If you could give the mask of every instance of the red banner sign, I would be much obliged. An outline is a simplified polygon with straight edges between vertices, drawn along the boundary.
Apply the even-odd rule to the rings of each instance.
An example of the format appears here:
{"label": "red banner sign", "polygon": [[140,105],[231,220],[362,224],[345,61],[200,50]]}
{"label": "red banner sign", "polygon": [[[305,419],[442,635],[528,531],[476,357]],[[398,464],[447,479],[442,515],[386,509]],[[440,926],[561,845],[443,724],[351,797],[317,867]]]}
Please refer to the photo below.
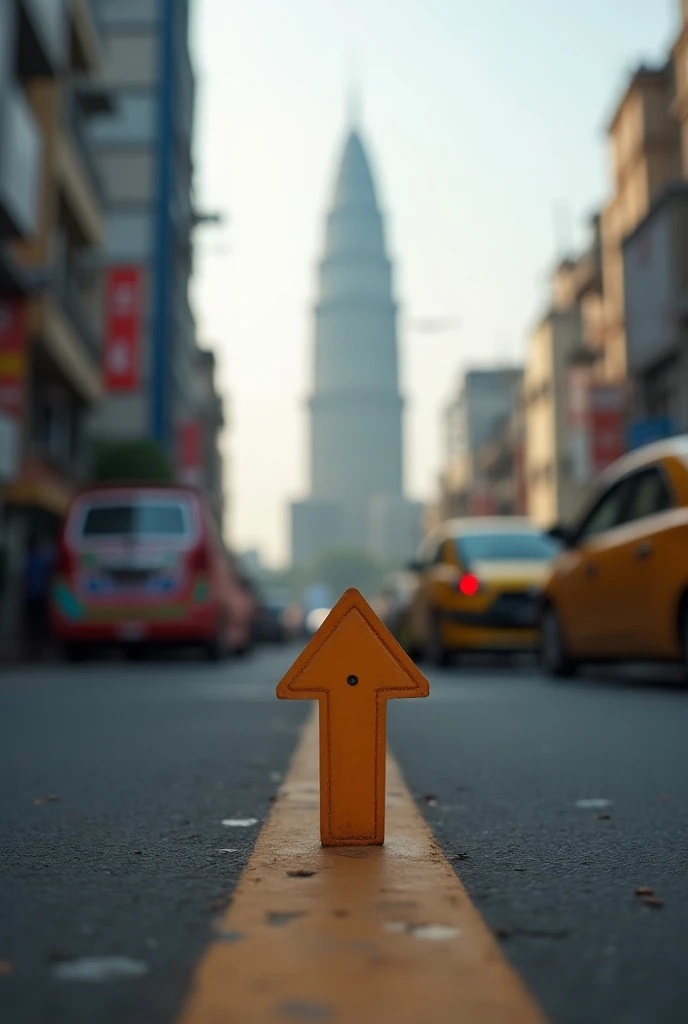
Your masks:
{"label": "red banner sign", "polygon": [[26,304],[23,299],[0,301],[0,409],[13,419],[19,420],[22,416],[24,406],[25,384],[27,357]]}
{"label": "red banner sign", "polygon": [[134,391],[139,387],[140,369],[142,286],[141,268],[135,266],[111,267],[106,274],[105,297],[105,330],[103,352],[103,380],[105,391],[112,393],[120,393]]}
{"label": "red banner sign", "polygon": [[590,389],[590,423],[592,466],[594,475],[601,473],[604,469],[623,455],[625,451],[625,440],[622,390],[617,387],[596,386]]}

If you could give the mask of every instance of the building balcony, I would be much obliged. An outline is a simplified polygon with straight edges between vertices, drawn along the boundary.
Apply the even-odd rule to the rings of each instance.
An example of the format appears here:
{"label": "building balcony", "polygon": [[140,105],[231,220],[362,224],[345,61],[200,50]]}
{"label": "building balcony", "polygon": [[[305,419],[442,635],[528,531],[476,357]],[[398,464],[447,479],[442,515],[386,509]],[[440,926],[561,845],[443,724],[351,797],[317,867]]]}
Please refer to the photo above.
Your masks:
{"label": "building balcony", "polygon": [[94,161],[86,140],[84,121],[88,111],[88,102],[78,85],[64,85],[62,91],[62,108],[59,129],[56,136],[55,167],[59,187],[79,229],[83,242],[88,245],[103,245],[105,234],[103,211],[104,201],[103,190]]}
{"label": "building balcony", "polygon": [[40,128],[19,86],[10,84],[0,94],[0,237],[26,237],[35,233],[38,228],[42,148],[43,142]]}
{"label": "building balcony", "polygon": [[18,0],[18,53],[17,70],[20,78],[40,78],[53,77],[59,74],[66,68],[68,60],[68,41],[66,0]]}
{"label": "building balcony", "polygon": [[77,482],[61,468],[56,468],[53,459],[43,453],[40,446],[30,446],[30,451],[22,462],[18,478],[6,486],[3,495],[3,499],[7,506],[38,507],[60,518],[66,514],[75,490]]}
{"label": "building balcony", "polygon": [[69,269],[64,265],[59,268],[55,278],[54,294],[63,312],[93,359],[98,363],[101,353],[101,323],[93,313],[93,304],[78,282],[79,275],[76,269]]}
{"label": "building balcony", "polygon": [[[97,74],[102,71],[102,59],[101,40],[99,30],[88,0],[68,0],[69,40],[70,62],[71,70],[78,73]],[[43,0],[43,2],[52,3],[54,0]]]}
{"label": "building balcony", "polygon": [[92,405],[102,397],[101,375],[96,335],[87,328],[83,334],[85,317],[73,292],[64,302],[70,286],[57,283],[54,290],[34,299],[31,308],[31,333],[39,342],[61,374],[86,405]]}

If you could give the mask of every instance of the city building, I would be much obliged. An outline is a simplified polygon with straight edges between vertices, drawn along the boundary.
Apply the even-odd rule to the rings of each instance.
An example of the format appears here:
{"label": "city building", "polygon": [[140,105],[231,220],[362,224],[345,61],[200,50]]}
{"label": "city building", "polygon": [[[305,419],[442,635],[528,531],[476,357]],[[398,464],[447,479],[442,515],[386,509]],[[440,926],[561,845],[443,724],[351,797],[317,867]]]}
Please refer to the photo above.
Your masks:
{"label": "city building", "polygon": [[654,195],[645,215],[623,243],[628,370],[633,382],[628,443],[633,447],[680,432],[688,432],[688,252],[686,246],[688,235],[688,70],[688,0],[682,0],[682,28],[672,53],[674,92],[666,113],[676,118],[680,139],[680,167],[669,182]]}
{"label": "city building", "polygon": [[604,298],[602,286],[602,251],[600,217],[592,217],[590,244],[580,257],[561,260],[553,275],[549,308],[531,336],[525,370],[523,397],[525,433],[525,487],[527,512],[541,527],[570,520],[581,506],[595,477],[625,450],[624,423],[625,389],[622,385],[607,381],[604,375]]}
{"label": "city building", "polygon": [[679,34],[673,49],[672,54],[674,73],[674,97],[673,114],[679,123],[682,174],[684,178],[688,172],[688,0],[681,0],[681,22]]}
{"label": "city building", "polygon": [[[612,194],[599,215],[592,219],[592,241],[582,256],[562,261],[553,278],[551,307],[532,337],[525,377],[526,475],[529,514],[542,526],[573,517],[600,471],[631,446],[673,430],[682,417],[682,362],[674,358],[681,345],[681,328],[667,332],[668,305],[680,306],[679,294],[666,297],[671,287],[667,273],[669,251],[682,226],[680,190],[667,187],[681,177],[681,117],[688,117],[688,74],[681,59],[688,44],[685,26],[674,51],[674,61],[652,69],[642,64],[631,77],[609,124],[608,135],[612,169]],[[688,14],[688,0],[682,0],[684,23]]]}
{"label": "city building", "polygon": [[187,287],[192,270],[192,233],[197,220],[192,202],[193,182],[192,143],[195,87],[188,40],[189,0],[161,4],[158,0],[92,0],[104,39],[104,77],[116,103],[115,115],[94,119],[89,132],[89,144],[104,185],[107,213],[103,261],[105,269],[105,304],[102,364],[105,395],[90,423],[93,436],[118,439],[153,436],[179,458],[174,439],[188,439],[190,428],[179,429],[193,416],[195,371],[197,364],[196,330]]}
{"label": "city building", "polygon": [[27,536],[32,529],[54,538],[86,459],[86,419],[101,395],[99,356],[101,283],[97,254],[105,233],[101,187],[85,141],[90,117],[112,109],[100,78],[101,50],[98,32],[87,0],[54,0],[28,3],[17,0],[0,0],[0,445],[0,545],[4,550],[5,601],[0,608],[0,630],[14,636],[22,584],[21,575]]}
{"label": "city building", "polygon": [[609,144],[612,166],[613,194],[601,213],[602,266],[604,289],[604,324],[603,357],[598,373],[610,382],[619,383],[627,378],[627,365],[624,298],[623,242],[646,215],[652,202],[667,182],[680,178],[680,136],[678,123],[672,112],[674,89],[672,64],[668,62],[658,69],[642,66],[633,74],[613,117],[609,129]]}
{"label": "city building", "polygon": [[450,403],[445,414],[446,444],[446,462],[441,481],[441,510],[443,518],[467,515],[490,514],[496,511],[494,497],[483,469],[483,454],[487,446],[494,441],[518,405],[523,375],[521,368],[507,367],[468,370],[461,380],[455,397]]}
{"label": "city building", "polygon": [[369,160],[360,132],[354,128],[347,137],[340,163],[333,204],[327,219],[325,250],[319,266],[318,298],[315,310],[314,389],[309,404],[310,428],[310,498],[292,505],[292,556],[295,564],[306,562],[328,548],[347,548],[367,551],[381,558],[408,558],[413,552],[420,534],[418,507],[404,501],[402,430],[403,401],[399,392],[398,365],[397,308],[393,293],[392,268],[386,249],[384,228]]}
{"label": "city building", "polygon": [[224,524],[226,504],[224,488],[224,461],[220,447],[221,434],[225,426],[224,403],[217,389],[216,376],[216,360],[213,351],[198,348],[195,361],[193,401],[188,418],[178,421],[177,432],[178,471],[182,481],[204,489],[210,500],[219,523]]}
{"label": "city building", "polygon": [[669,184],[657,198],[646,217],[624,243],[624,259],[626,290],[626,325],[628,344],[628,368],[634,383],[628,439],[632,447],[688,430],[688,248],[688,180]]}
{"label": "city building", "polygon": [[498,422],[494,435],[478,451],[476,460],[478,473],[484,485],[485,491],[489,498],[489,506],[498,515],[525,515],[527,511],[527,492],[525,468],[525,422],[522,395],[519,395],[513,409]]}
{"label": "city building", "polygon": [[579,480],[572,466],[568,428],[568,395],[569,373],[575,357],[581,349],[583,326],[579,306],[564,310],[551,309],[543,318],[531,337],[524,381],[525,431],[525,471],[528,514],[537,525],[550,526],[576,511],[588,481]]}

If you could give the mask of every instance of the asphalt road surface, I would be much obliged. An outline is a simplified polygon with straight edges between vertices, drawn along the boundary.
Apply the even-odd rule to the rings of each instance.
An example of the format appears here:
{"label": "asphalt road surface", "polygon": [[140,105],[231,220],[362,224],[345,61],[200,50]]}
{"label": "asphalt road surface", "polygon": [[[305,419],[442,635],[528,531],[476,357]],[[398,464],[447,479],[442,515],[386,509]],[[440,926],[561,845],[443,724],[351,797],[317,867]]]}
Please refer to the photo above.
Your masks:
{"label": "asphalt road surface", "polygon": [[[273,688],[296,651],[276,650],[221,666],[176,662],[0,670],[0,1019],[5,1024],[155,1024],[172,1021],[189,987],[191,975],[253,847],[310,705],[276,702]],[[651,669],[629,675],[596,672],[569,683],[549,683],[534,667],[478,663],[430,674],[431,698],[390,705],[390,741],[414,795],[480,911],[554,1024],[681,1024],[688,1019],[688,697],[667,674]],[[657,906],[635,894],[638,887],[652,889]]]}

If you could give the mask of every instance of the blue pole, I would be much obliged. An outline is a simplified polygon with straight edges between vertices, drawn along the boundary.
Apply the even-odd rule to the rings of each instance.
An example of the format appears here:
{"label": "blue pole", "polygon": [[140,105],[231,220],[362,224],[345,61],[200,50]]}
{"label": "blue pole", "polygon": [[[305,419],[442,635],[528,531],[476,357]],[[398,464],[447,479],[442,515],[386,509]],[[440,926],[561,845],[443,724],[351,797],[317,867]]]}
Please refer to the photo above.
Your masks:
{"label": "blue pole", "polygon": [[172,289],[171,284],[171,210],[173,135],[172,115],[173,111],[174,13],[176,0],[159,0],[160,32],[158,125],[157,199],[154,266],[154,310],[151,361],[151,434],[160,444],[168,448],[170,441],[169,378],[170,374],[171,322]]}

